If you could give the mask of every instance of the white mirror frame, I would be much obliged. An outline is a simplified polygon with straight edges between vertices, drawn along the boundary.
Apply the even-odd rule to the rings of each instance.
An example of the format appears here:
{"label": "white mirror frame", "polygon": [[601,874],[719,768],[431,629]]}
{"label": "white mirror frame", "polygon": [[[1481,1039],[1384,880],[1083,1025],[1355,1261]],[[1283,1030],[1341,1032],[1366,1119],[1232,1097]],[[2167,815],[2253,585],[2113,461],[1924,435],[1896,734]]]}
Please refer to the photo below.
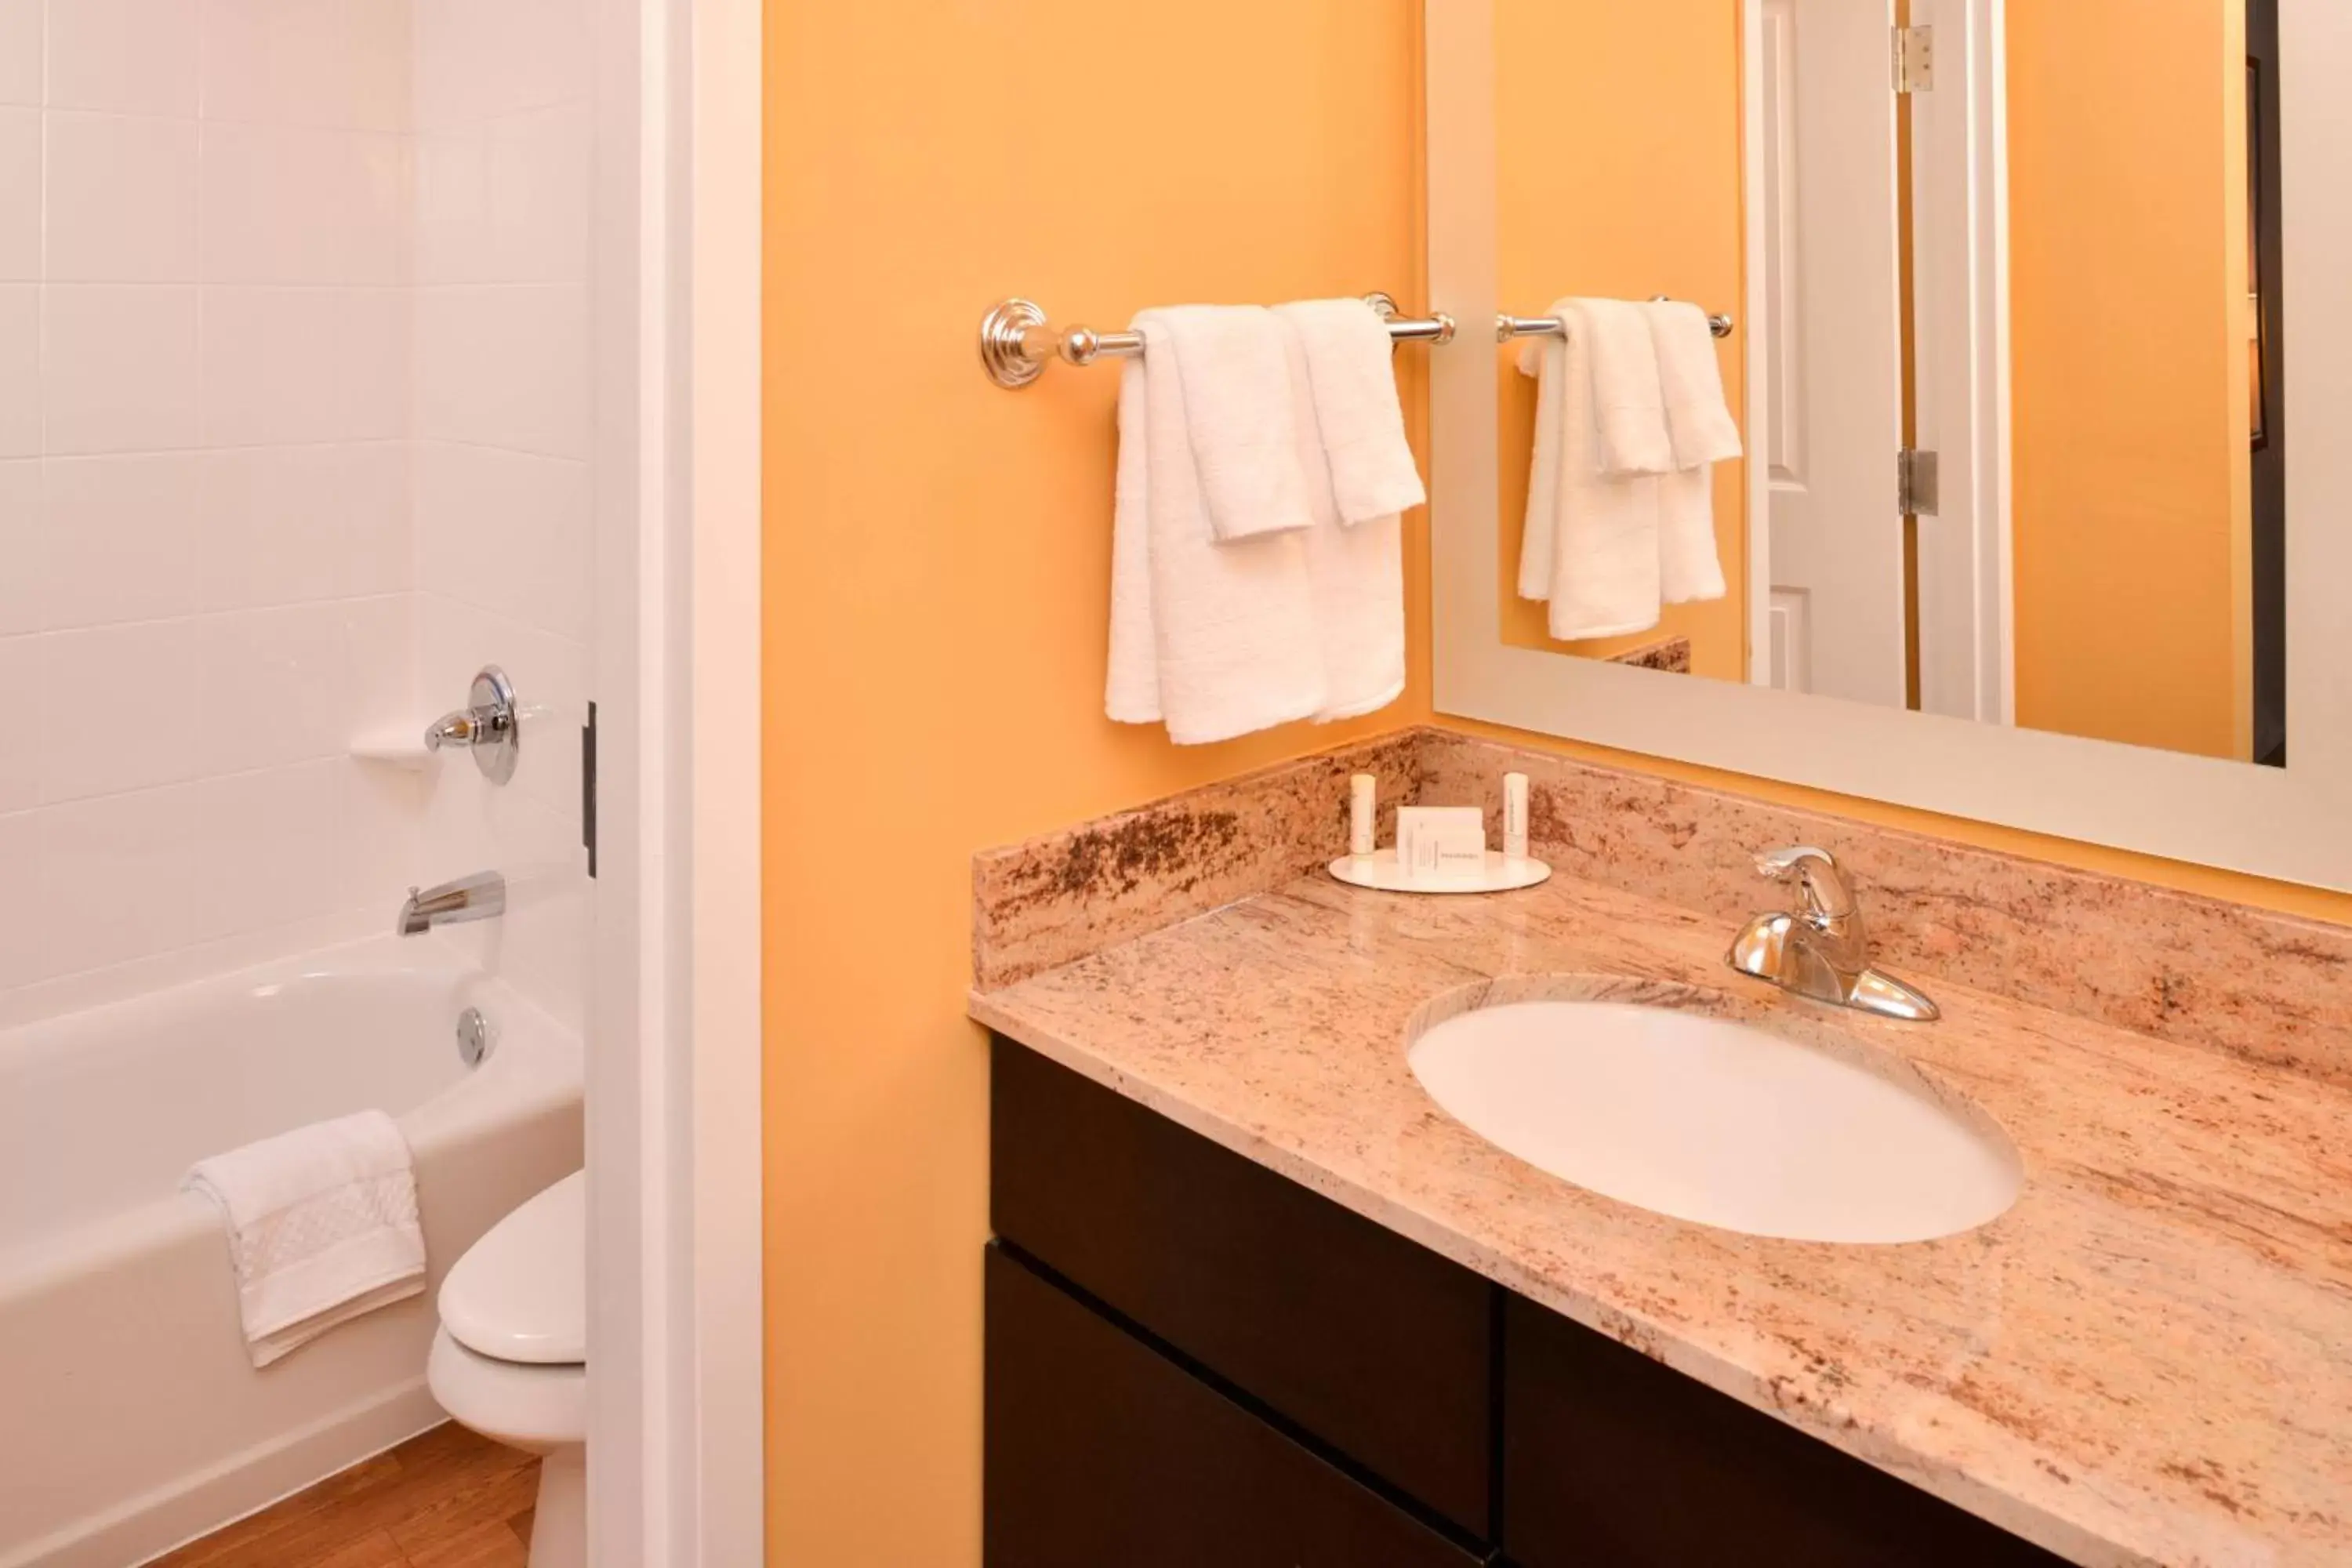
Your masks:
{"label": "white mirror frame", "polygon": [[1502,641],[1496,373],[1477,324],[1497,314],[1493,0],[1428,0],[1425,5],[1430,305],[1465,323],[1458,342],[1432,358],[1433,705],[1445,714],[2281,880],[2352,892],[2352,181],[2340,173],[2352,129],[2352,8],[2336,0],[2285,0],[2282,14],[2287,298],[2291,353],[2285,356],[2290,449],[2287,531],[2290,765],[2283,770],[1652,671],[1509,646]]}

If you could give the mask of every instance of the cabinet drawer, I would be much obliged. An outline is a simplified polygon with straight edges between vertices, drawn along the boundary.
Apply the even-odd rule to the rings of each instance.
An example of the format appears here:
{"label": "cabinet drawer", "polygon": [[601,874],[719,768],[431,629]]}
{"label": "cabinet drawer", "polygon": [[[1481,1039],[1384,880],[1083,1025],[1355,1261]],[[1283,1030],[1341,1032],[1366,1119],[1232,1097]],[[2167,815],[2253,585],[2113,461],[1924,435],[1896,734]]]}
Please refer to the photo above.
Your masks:
{"label": "cabinet drawer", "polygon": [[1203,1384],[994,1246],[986,1257],[984,1559],[987,1568],[1469,1568],[1479,1561]]}
{"label": "cabinet drawer", "polygon": [[992,1206],[995,1233],[1307,1431],[1480,1539],[1493,1539],[1494,1358],[1501,1291],[1477,1276],[1015,1044],[999,1038],[993,1053]]}
{"label": "cabinet drawer", "polygon": [[1514,1297],[1506,1314],[1504,1547],[1519,1568],[1667,1568],[1699,1563],[1789,1563],[1814,1568],[2043,1568],[2061,1560],[1948,1503],[1547,1310]]}

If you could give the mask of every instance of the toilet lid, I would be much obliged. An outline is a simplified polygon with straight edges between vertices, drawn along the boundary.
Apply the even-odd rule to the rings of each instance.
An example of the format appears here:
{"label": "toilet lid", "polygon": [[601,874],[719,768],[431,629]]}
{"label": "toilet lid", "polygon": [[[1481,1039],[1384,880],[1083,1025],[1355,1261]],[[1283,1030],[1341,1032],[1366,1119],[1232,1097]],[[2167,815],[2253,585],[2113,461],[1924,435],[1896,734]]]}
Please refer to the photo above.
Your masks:
{"label": "toilet lid", "polygon": [[452,1338],[477,1354],[506,1362],[530,1364],[585,1363],[584,1172],[573,1173],[537,1194],[499,1222],[456,1262],[437,1295],[440,1318]]}

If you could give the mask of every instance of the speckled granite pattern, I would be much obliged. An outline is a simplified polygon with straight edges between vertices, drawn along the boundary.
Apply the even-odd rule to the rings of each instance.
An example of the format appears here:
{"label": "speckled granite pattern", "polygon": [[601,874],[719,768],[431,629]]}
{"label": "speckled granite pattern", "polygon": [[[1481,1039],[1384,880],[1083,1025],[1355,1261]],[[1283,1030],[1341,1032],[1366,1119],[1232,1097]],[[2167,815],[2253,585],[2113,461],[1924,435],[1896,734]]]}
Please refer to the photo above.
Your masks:
{"label": "speckled granite pattern", "polygon": [[2352,928],[2326,924],[1512,747],[1438,729],[1418,729],[1307,759],[974,858],[975,982],[993,988],[1277,885],[1344,852],[1348,775],[1367,770],[1381,776],[1384,843],[1398,804],[1482,804],[1498,824],[1501,775],[1511,770],[1530,774],[1533,851],[1564,874],[1673,903],[1733,927],[1779,897],[1753,873],[1755,850],[1811,841],[1837,852],[1863,888],[1869,927],[1886,967],[1970,985],[2163,1038],[2208,1046],[2352,1086]]}
{"label": "speckled granite pattern", "polygon": [[1393,837],[1394,810],[1417,794],[1423,731],[1411,731],[1284,763],[1067,830],[974,857],[973,960],[975,984],[994,987],[1277,886],[1347,851],[1349,777],[1367,771],[1381,777],[1382,838]]}
{"label": "speckled granite pattern", "polygon": [[1692,644],[1687,637],[1677,637],[1642,647],[1611,657],[1610,662],[1622,664],[1669,673],[1689,674],[1692,667]]}
{"label": "speckled granite pattern", "polygon": [[[1359,891],[1318,875],[971,999],[981,1022],[1515,1289],[2080,1563],[2252,1565],[2352,1562],[2352,1092],[2215,1051],[2046,1011],[1948,980],[1930,984],[1945,1020],[1906,1026],[1803,1004],[1725,971],[1723,918],[1565,877],[1528,892],[1441,901]],[[1506,1155],[1442,1113],[1410,1074],[1405,1046],[1416,1015],[1435,999],[1507,976],[1622,976],[1730,994],[1727,1003],[1662,992],[1817,1040],[1827,1028],[1903,1058],[1940,1096],[1974,1104],[2007,1131],[2027,1172],[2018,1205],[1977,1232],[1919,1246],[1848,1247],[1756,1239],[1666,1219],[1599,1197]],[[1689,807],[1633,837],[1625,852],[1661,856],[1688,816]],[[1784,837],[1782,822],[1727,827],[1725,840]]]}
{"label": "speckled granite pattern", "polygon": [[1424,731],[1418,774],[1427,800],[1483,804],[1498,821],[1501,774],[1517,770],[1531,776],[1531,850],[1563,874],[1650,897],[1713,917],[1727,931],[1752,912],[1785,902],[1753,872],[1754,852],[1783,844],[1817,843],[1840,856],[1860,886],[1872,940],[1885,968],[1979,988],[2166,1039],[2204,1045],[2352,1085],[2352,929],[2303,920],[1822,814],[1811,813],[1438,731]]}

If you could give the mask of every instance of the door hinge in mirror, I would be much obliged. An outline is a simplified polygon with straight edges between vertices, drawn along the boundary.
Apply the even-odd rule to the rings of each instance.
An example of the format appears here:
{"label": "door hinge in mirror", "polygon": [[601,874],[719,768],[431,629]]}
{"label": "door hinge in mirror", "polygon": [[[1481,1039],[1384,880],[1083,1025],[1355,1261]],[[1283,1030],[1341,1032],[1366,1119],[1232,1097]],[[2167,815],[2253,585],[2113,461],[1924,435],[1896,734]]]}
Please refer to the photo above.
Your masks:
{"label": "door hinge in mirror", "polygon": [[1939,503],[1939,459],[1937,452],[1904,449],[1898,452],[1897,468],[1898,512],[1906,518],[1931,517],[1937,515]]}
{"label": "door hinge in mirror", "polygon": [[1927,26],[1895,28],[1894,34],[1894,64],[1895,89],[1897,94],[1912,94],[1932,90],[1934,84],[1934,27]]}

